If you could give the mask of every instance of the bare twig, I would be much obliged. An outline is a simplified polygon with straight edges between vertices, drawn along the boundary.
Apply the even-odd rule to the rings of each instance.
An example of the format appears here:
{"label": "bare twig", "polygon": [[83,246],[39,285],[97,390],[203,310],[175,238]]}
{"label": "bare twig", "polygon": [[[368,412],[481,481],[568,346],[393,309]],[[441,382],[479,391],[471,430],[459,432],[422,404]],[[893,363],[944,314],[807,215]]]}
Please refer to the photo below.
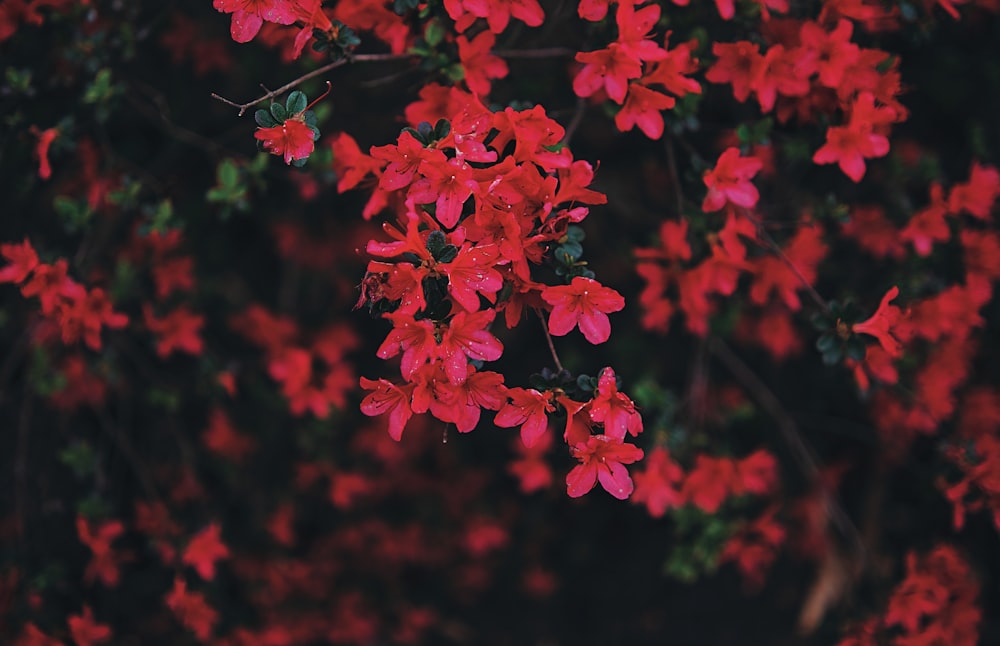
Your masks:
{"label": "bare twig", "polygon": [[310,79],[352,62],[371,62],[403,60],[413,58],[413,54],[359,54],[347,58],[339,59],[309,72],[247,103],[238,103],[214,93],[210,94],[212,97],[226,104],[239,109],[238,116],[242,117],[248,109],[260,103],[274,98]]}
{"label": "bare twig", "polygon": [[832,492],[822,485],[820,470],[816,459],[799,432],[796,424],[791,416],[783,407],[777,397],[746,363],[741,360],[722,339],[714,338],[709,343],[709,351],[722,362],[733,375],[751,394],[775,421],[779,430],[806,476],[819,486],[830,518],[841,533],[854,547],[860,562],[864,562],[867,550],[857,528],[840,505]]}
{"label": "bare twig", "polygon": [[552,356],[555,365],[558,371],[562,372],[564,368],[556,351],[553,340],[549,331],[547,323],[544,317],[539,310],[535,310],[536,313],[541,323],[544,332],[548,347]]}
{"label": "bare twig", "polygon": [[23,400],[21,404],[18,425],[16,457],[14,467],[15,491],[15,530],[22,547],[25,543],[26,521],[27,508],[28,446],[33,405],[33,395],[31,387],[31,380],[26,378],[24,382]]}
{"label": "bare twig", "polygon": [[[758,235],[768,248],[776,254],[786,265],[790,269],[810,295],[813,301],[825,312],[829,312],[830,308],[828,303],[805,277],[794,263],[787,255],[781,247],[767,231],[762,226],[756,226]],[[744,211],[744,215],[749,219],[749,215]],[[754,222],[755,226],[758,224]]]}
{"label": "bare twig", "polygon": [[559,57],[575,56],[577,52],[571,48],[563,47],[551,47],[545,48],[522,50],[494,50],[493,54],[503,58],[520,59],[554,58]]}
{"label": "bare twig", "polygon": [[672,137],[668,135],[664,137],[668,166],[674,186],[674,191],[677,204],[677,217],[683,217],[684,209],[684,198]]}
{"label": "bare twig", "polygon": [[120,426],[113,423],[106,411],[102,410],[99,416],[100,426],[103,430],[116,445],[120,453],[130,467],[149,499],[153,501],[160,501],[160,496],[151,478],[149,468],[144,464],[135,448],[128,437]]}
{"label": "bare twig", "polygon": [[586,103],[583,98],[578,98],[574,112],[570,122],[565,129],[565,134],[561,143],[566,146],[568,146],[575,132],[579,128],[585,113]]}

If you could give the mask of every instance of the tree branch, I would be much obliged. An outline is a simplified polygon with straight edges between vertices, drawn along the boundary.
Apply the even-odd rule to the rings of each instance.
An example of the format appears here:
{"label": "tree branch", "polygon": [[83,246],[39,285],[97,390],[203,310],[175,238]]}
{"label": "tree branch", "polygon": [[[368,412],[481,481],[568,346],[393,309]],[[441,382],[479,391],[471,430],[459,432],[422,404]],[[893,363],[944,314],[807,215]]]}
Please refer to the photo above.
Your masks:
{"label": "tree branch", "polygon": [[541,323],[550,352],[557,370],[561,372],[565,370],[556,351],[552,337],[549,331],[548,326],[543,316],[539,310],[534,310]]}
{"label": "tree branch", "polygon": [[749,366],[734,353],[725,342],[718,338],[713,338],[709,343],[709,351],[722,362],[738,381],[750,392],[753,397],[774,419],[781,434],[807,477],[819,486],[830,518],[845,538],[851,542],[861,562],[865,561],[867,550],[857,528],[843,509],[832,492],[822,485],[820,469],[812,452],[803,439],[794,420],[784,408],[777,397]]}
{"label": "tree branch", "polygon": [[248,109],[259,103],[272,99],[296,87],[306,81],[349,63],[358,62],[373,62],[403,60],[415,57],[411,54],[358,54],[347,58],[339,59],[309,72],[247,103],[237,103],[218,94],[212,92],[211,97],[226,104],[239,109],[238,116],[242,117]]}

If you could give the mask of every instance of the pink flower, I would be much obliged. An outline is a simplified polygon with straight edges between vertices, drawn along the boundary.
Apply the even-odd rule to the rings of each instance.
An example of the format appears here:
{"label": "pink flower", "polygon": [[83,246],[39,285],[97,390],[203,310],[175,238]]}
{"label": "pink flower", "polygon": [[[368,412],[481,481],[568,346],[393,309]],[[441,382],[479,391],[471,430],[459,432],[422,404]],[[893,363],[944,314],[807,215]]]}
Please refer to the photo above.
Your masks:
{"label": "pink flower", "polygon": [[616,312],[624,308],[625,301],[620,293],[599,283],[595,280],[578,276],[573,279],[570,285],[546,287],[542,293],[542,300],[553,306],[549,319],[548,326],[550,333],[556,336],[563,336],[579,325],[580,330],[591,344],[598,344],[607,341],[610,336],[610,323],[607,313]]}
{"label": "pink flower", "polygon": [[630,444],[626,444],[604,435],[595,435],[589,437],[586,443],[576,444],[570,451],[581,463],[572,469],[566,478],[568,495],[575,498],[585,495],[599,482],[606,491],[616,498],[623,500],[630,496],[635,486],[624,465],[633,463],[641,459],[644,454],[642,450]]}
{"label": "pink flower", "polygon": [[259,127],[254,134],[255,138],[263,142],[263,146],[266,151],[283,157],[286,164],[291,164],[294,160],[307,159],[314,150],[314,142],[318,137],[317,133],[302,120],[295,118],[290,118],[282,124],[267,128]]}
{"label": "pink flower", "polygon": [[865,334],[875,337],[887,353],[894,358],[902,356],[902,343],[892,334],[891,329],[900,319],[902,315],[900,308],[888,304],[898,296],[899,292],[898,287],[894,286],[883,297],[877,310],[870,318],[860,323],[852,325],[852,332]]}

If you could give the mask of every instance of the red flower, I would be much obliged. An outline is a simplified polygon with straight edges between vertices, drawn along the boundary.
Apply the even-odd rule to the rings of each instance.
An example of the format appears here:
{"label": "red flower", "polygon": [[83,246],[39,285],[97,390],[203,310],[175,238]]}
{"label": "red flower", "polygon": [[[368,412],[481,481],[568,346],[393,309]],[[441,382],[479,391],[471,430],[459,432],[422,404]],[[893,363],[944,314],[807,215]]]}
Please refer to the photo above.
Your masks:
{"label": "red flower", "polygon": [[502,357],[503,347],[499,340],[487,330],[496,315],[496,310],[485,310],[473,313],[462,311],[453,317],[444,331],[438,351],[438,356],[444,364],[444,369],[452,384],[463,384],[468,376],[468,359],[483,361],[494,361]]}
{"label": "red flower", "polygon": [[633,445],[624,443],[604,435],[595,435],[589,437],[586,443],[579,443],[572,447],[571,452],[581,463],[572,469],[566,477],[568,495],[574,498],[584,496],[599,482],[604,489],[613,496],[621,500],[627,499],[632,493],[634,486],[627,470],[623,465],[633,463],[643,458],[643,451]]}
{"label": "red flower", "polygon": [[589,97],[603,88],[611,99],[619,104],[623,104],[628,88],[628,81],[642,76],[642,64],[640,59],[631,51],[620,43],[614,42],[604,49],[588,52],[576,53],[576,60],[584,65],[573,81],[574,92],[580,97]]}
{"label": "red flower", "polygon": [[544,20],[544,11],[536,0],[445,0],[444,6],[449,16],[456,21],[456,29],[460,32],[464,32],[475,22],[476,18],[485,18],[490,31],[495,34],[503,32],[507,27],[511,17],[517,18],[529,26],[534,27],[540,26]]}
{"label": "red flower", "polygon": [[647,458],[645,471],[635,474],[635,493],[631,501],[637,504],[645,504],[650,515],[655,518],[661,518],[668,509],[682,506],[684,500],[680,490],[680,484],[684,477],[683,469],[671,459],[667,449],[658,447],[651,452]]}
{"label": "red flower", "polygon": [[868,319],[860,323],[853,324],[852,329],[854,333],[866,334],[875,337],[886,352],[893,358],[897,358],[902,355],[902,344],[892,333],[891,329],[900,320],[902,313],[898,307],[888,304],[898,296],[899,292],[898,287],[894,286],[884,295],[876,312]]}
{"label": "red flower", "polygon": [[579,325],[580,330],[591,344],[598,344],[607,341],[611,331],[608,313],[619,311],[624,308],[625,302],[621,294],[614,290],[604,286],[592,279],[578,276],[573,278],[570,285],[544,287],[541,295],[543,300],[553,307],[548,320],[549,332],[556,336],[563,336]]}
{"label": "red flower", "polygon": [[172,610],[182,624],[193,632],[202,641],[208,640],[218,619],[218,612],[206,603],[204,596],[200,593],[189,592],[185,581],[178,576],[175,580],[173,589],[165,596],[165,604]]}
{"label": "red flower", "polygon": [[626,395],[618,391],[615,374],[612,368],[606,367],[601,371],[594,397],[590,404],[590,417],[592,421],[604,424],[604,434],[616,440],[624,440],[626,432],[635,437],[644,430],[641,416],[636,410],[633,401]]}
{"label": "red flower", "polygon": [[703,178],[708,190],[702,205],[702,211],[709,212],[720,210],[728,203],[748,208],[755,206],[759,198],[758,189],[749,181],[762,169],[762,162],[754,157],[741,157],[739,149],[730,146],[719,158],[714,169],[706,172]]}
{"label": "red flower", "polygon": [[495,35],[487,30],[477,35],[470,41],[464,36],[457,36],[456,41],[460,61],[465,73],[464,79],[469,89],[477,95],[482,96],[489,94],[491,87],[490,79],[502,79],[508,75],[508,67],[504,60],[490,53],[496,42]]}
{"label": "red flower", "polygon": [[820,84],[828,88],[837,89],[848,70],[860,60],[860,47],[850,42],[853,30],[853,23],[841,18],[833,32],[828,32],[815,22],[803,22],[800,32],[802,46],[814,52],[816,57],[816,64]]}
{"label": "red flower", "polygon": [[384,379],[380,379],[376,381],[362,377],[360,383],[362,388],[373,391],[365,396],[361,403],[361,410],[365,415],[376,416],[389,411],[389,434],[395,441],[400,441],[404,428],[413,413],[410,406],[410,399],[412,391],[412,385],[406,390]]}
{"label": "red flower", "polygon": [[200,335],[204,322],[204,317],[193,313],[185,306],[179,307],[162,318],[156,318],[151,308],[147,303],[144,307],[145,323],[149,330],[159,337],[156,350],[158,355],[162,358],[166,358],[176,351],[182,351],[195,355],[200,355],[203,350],[203,342]]}
{"label": "red flower", "polygon": [[65,298],[72,296],[79,296],[83,288],[67,276],[68,265],[66,260],[60,258],[53,265],[41,264],[36,266],[31,280],[24,284],[21,289],[22,295],[26,297],[38,296],[43,314],[50,315],[55,311],[57,305]]}
{"label": "red flower", "polygon": [[713,43],[712,53],[719,58],[706,73],[706,79],[713,83],[730,83],[733,88],[734,97],[740,102],[746,101],[752,91],[757,69],[763,58],[759,52],[759,46],[748,41],[742,41],[734,43]]}
{"label": "red flower", "polygon": [[123,314],[113,311],[111,303],[104,291],[98,287],[89,292],[74,298],[67,299],[59,311],[59,320],[62,330],[62,341],[69,345],[82,337],[89,348],[100,351],[102,345],[100,334],[103,325],[116,330],[125,327],[129,319]]}
{"label": "red flower", "polygon": [[247,455],[255,449],[256,443],[250,438],[238,433],[224,412],[220,409],[214,409],[210,415],[208,427],[202,436],[202,441],[209,450],[234,462],[239,463],[243,461]]}
{"label": "red flower", "polygon": [[733,460],[725,457],[717,458],[703,454],[696,456],[695,465],[686,478],[682,490],[684,498],[707,514],[715,514],[732,492],[736,475],[735,464]]}
{"label": "red flower", "polygon": [[333,137],[330,144],[333,154],[333,167],[338,179],[337,188],[338,192],[342,193],[355,187],[370,173],[376,173],[381,164],[373,158],[362,153],[356,141],[348,133],[340,132]]}
{"label": "red flower", "polygon": [[217,11],[233,14],[231,25],[231,36],[236,42],[245,43],[253,39],[259,31],[265,20],[284,25],[292,25],[296,20],[294,3],[289,0],[213,0],[213,6]]}
{"label": "red flower", "polygon": [[508,470],[511,474],[518,478],[521,491],[525,494],[548,488],[552,482],[552,472],[544,456],[553,444],[553,435],[542,433],[535,444],[530,448],[525,446],[523,440],[519,442],[515,440],[515,451],[519,454],[519,458],[510,463]]}
{"label": "red flower", "polygon": [[412,185],[409,195],[415,203],[422,204],[435,203],[435,217],[440,224],[447,229],[454,228],[461,218],[464,204],[473,193],[479,189],[478,183],[473,179],[471,166],[457,159],[447,160],[442,157],[424,160],[419,167],[419,172],[423,177]]}
{"label": "red flower", "polygon": [[222,542],[220,537],[221,529],[218,523],[212,523],[192,539],[183,553],[181,560],[184,564],[189,565],[194,568],[201,577],[206,580],[212,580],[215,576],[216,561],[229,557],[230,553],[226,545]]}
{"label": "red flower", "polygon": [[[940,184],[936,182],[931,185],[930,192],[930,204],[912,216],[906,226],[899,234],[900,238],[904,241],[911,242],[916,253],[921,256],[929,256],[935,242],[947,242],[951,236],[951,231],[945,219],[949,212],[949,208],[943,194],[943,190]],[[952,195],[956,194],[953,188]]]}
{"label": "red flower", "polygon": [[648,138],[656,140],[662,136],[664,128],[664,122],[661,111],[672,108],[676,103],[675,99],[635,83],[629,86],[629,92],[624,105],[615,117],[616,127],[623,132],[630,131],[636,124]]}
{"label": "red flower", "polygon": [[509,401],[500,408],[495,417],[494,423],[499,427],[508,428],[521,425],[521,438],[525,447],[533,447],[544,434],[548,426],[548,414],[556,410],[552,402],[552,394],[550,390],[544,393],[534,389],[510,388],[506,393]]}
{"label": "red flower", "polygon": [[41,179],[50,179],[52,171],[48,156],[49,148],[59,133],[55,127],[40,131],[35,126],[31,126],[31,131],[38,139],[35,150],[36,155],[39,161],[39,167],[38,174]]}
{"label": "red flower", "polygon": [[497,245],[480,245],[473,247],[466,243],[451,262],[441,264],[437,269],[448,277],[448,292],[455,301],[467,311],[477,311],[481,305],[477,294],[482,294],[491,304],[495,299],[495,295],[503,286],[503,277],[493,266],[500,251]]}
{"label": "red flower", "polygon": [[982,219],[988,219],[994,202],[1000,193],[1000,171],[991,166],[984,166],[975,161],[971,167],[969,180],[965,183],[955,185],[949,195],[949,207],[951,212],[958,213],[964,210],[976,217]]}
{"label": "red flower", "polygon": [[442,151],[427,148],[409,132],[404,130],[400,134],[395,145],[391,144],[377,147],[371,147],[370,152],[372,158],[388,163],[379,181],[379,187],[384,190],[389,191],[401,189],[410,185],[413,181],[421,164],[425,159],[442,161],[446,159]]}
{"label": "red flower", "polygon": [[[644,85],[660,84],[668,91],[678,97],[683,97],[689,93],[701,94],[701,86],[697,81],[687,76],[698,71],[699,67],[699,60],[692,57],[693,43],[683,43],[671,50],[667,50],[664,58],[655,62],[651,70],[646,73],[642,81]],[[664,38],[664,48],[670,35],[669,31]]]}
{"label": "red flower", "polygon": [[12,243],[0,245],[0,254],[12,264],[0,269],[0,283],[22,283],[39,264],[38,256],[27,238],[21,243]]}
{"label": "red flower", "polygon": [[68,619],[68,623],[72,637],[77,646],[89,646],[108,641],[112,636],[112,631],[109,626],[97,623],[89,606],[84,605],[82,615],[71,615]]}
{"label": "red flower", "polygon": [[97,579],[109,587],[115,587],[120,580],[119,559],[114,553],[111,545],[124,531],[124,525],[119,521],[111,521],[105,522],[98,526],[95,531],[87,520],[80,516],[77,520],[77,530],[80,541],[90,549],[93,555],[84,575],[84,580],[89,583]]}
{"label": "red flower", "polygon": [[872,92],[861,92],[851,108],[851,118],[846,126],[828,128],[827,141],[813,156],[814,163],[821,164],[838,163],[842,171],[855,182],[860,182],[866,172],[865,159],[882,157],[889,153],[889,139],[879,131],[895,119],[898,113],[891,107],[875,107]]}
{"label": "red flower", "polygon": [[294,160],[307,159],[314,150],[314,142],[318,137],[317,133],[301,119],[293,117],[279,125],[267,128],[258,127],[254,134],[255,138],[263,142],[263,146],[266,151],[283,157],[286,164],[291,164]]}

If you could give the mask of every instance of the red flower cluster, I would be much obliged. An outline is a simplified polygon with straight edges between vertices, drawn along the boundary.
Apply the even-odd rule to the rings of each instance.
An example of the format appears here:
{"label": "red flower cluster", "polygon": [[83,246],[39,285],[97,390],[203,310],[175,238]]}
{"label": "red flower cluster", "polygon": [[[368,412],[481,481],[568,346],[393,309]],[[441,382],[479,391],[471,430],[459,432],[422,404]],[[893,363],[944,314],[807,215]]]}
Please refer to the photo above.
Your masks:
{"label": "red flower cluster", "polygon": [[713,44],[713,52],[718,58],[705,74],[709,82],[731,84],[736,99],[742,103],[754,92],[764,113],[775,111],[779,120],[784,122],[795,116],[802,121],[814,121],[821,115],[831,116],[838,108],[849,116],[846,125],[829,127],[825,145],[816,151],[812,161],[818,164],[838,163],[843,172],[856,182],[860,181],[866,170],[865,159],[885,156],[890,149],[886,135],[890,125],[905,120],[908,111],[896,100],[901,91],[898,63],[886,52],[876,49],[864,49],[851,42],[853,27],[849,21],[841,19],[831,31],[820,22],[788,20],[767,33],[771,46],[761,54],[759,45],[746,41]]}
{"label": "red flower cluster", "polygon": [[[524,443],[530,447],[547,431],[549,414],[566,414],[566,440],[584,463],[590,423],[600,426],[599,436],[621,443],[627,428],[633,435],[641,431],[641,420],[630,400],[617,390],[613,370],[603,370],[590,401],[573,400],[560,388],[542,390],[504,387],[503,375],[482,369],[482,363],[499,360],[505,348],[490,329],[498,313],[503,313],[508,327],[517,325],[526,308],[549,312],[548,330],[559,337],[578,327],[590,343],[603,343],[610,335],[609,313],[623,309],[622,296],[586,275],[573,254],[554,257],[570,234],[570,226],[581,222],[589,212],[583,204],[603,204],[605,197],[587,188],[594,174],[588,163],[573,160],[569,150],[559,145],[565,131],[540,108],[490,113],[474,96],[452,89],[453,106],[443,106],[450,121],[403,132],[395,145],[371,148],[376,165],[354,152],[345,168],[371,170],[379,177],[380,203],[397,205],[397,225],[384,224],[389,242],[369,241],[367,251],[378,259],[369,263],[360,302],[394,325],[377,352],[384,359],[400,356],[403,382],[362,379],[362,386],[371,391],[361,404],[366,415],[389,414],[389,433],[398,440],[413,414],[427,413],[468,433],[479,423],[482,408],[497,411],[497,426],[521,426]],[[547,285],[535,281],[531,266],[560,262],[569,284]]]}
{"label": "red flower cluster", "polygon": [[973,646],[979,642],[978,624],[983,616],[976,602],[980,590],[971,569],[951,545],[939,545],[926,555],[920,556],[911,552],[907,558],[907,576],[893,591],[885,615],[866,625],[864,629],[840,642],[840,646],[874,646],[885,642],[883,638],[895,633],[892,644],[952,644],[958,646]]}
{"label": "red flower cluster", "polygon": [[0,283],[7,282],[21,285],[21,292],[24,297],[38,297],[44,321],[55,325],[64,344],[70,345],[82,340],[92,350],[99,351],[102,346],[101,332],[103,328],[120,329],[127,325],[128,317],[113,310],[111,302],[104,290],[100,288],[87,289],[68,276],[68,262],[62,258],[51,264],[41,263],[32,245],[26,238],[22,243],[0,244],[0,253],[10,264],[0,270]]}
{"label": "red flower cluster", "polygon": [[[622,106],[615,117],[616,126],[623,132],[631,130],[636,124],[650,139],[660,139],[664,130],[662,111],[675,107],[676,99],[689,94],[701,94],[701,88],[698,82],[688,77],[698,69],[698,60],[692,56],[693,43],[682,44],[671,50],[666,49],[670,33],[666,34],[662,49],[648,34],[659,20],[661,9],[658,5],[650,5],[640,8],[630,2],[621,2],[616,11],[617,39],[604,49],[577,53],[576,60],[584,65],[573,79],[573,91],[580,97],[606,97]],[[595,5],[585,1],[579,4],[580,16],[588,20],[603,20],[609,7],[603,3]],[[671,96],[652,89],[657,84],[676,96]]]}

